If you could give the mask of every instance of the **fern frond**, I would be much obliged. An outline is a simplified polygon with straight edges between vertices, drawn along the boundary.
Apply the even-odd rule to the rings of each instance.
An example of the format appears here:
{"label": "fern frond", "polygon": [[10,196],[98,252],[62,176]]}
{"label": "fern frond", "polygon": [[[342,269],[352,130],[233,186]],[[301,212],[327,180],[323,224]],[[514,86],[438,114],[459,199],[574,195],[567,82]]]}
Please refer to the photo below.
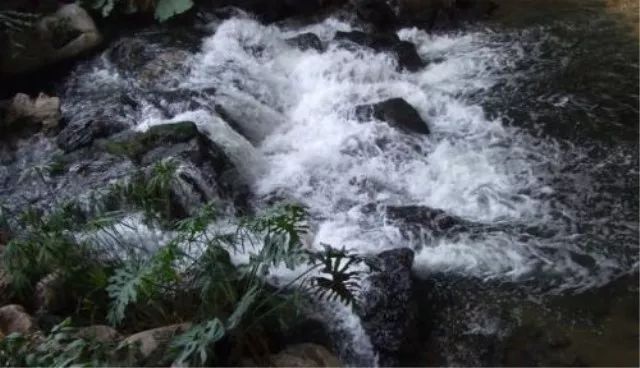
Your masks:
{"label": "fern frond", "polygon": [[172,349],[179,354],[178,355],[174,364],[180,366],[189,365],[187,364],[205,365],[210,357],[211,349],[214,344],[225,336],[225,329],[223,324],[217,317],[201,324],[194,326],[186,332],[176,337],[171,344]]}

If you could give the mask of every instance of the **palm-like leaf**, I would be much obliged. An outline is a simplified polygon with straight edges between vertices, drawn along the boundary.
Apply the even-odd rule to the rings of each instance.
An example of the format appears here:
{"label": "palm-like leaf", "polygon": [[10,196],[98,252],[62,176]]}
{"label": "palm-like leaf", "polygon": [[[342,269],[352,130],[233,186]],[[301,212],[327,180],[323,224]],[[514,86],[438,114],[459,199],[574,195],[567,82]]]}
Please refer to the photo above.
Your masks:
{"label": "palm-like leaf", "polygon": [[318,267],[320,272],[327,276],[316,276],[311,279],[313,292],[318,296],[324,299],[333,301],[339,300],[348,305],[354,305],[356,300],[355,293],[359,290],[360,286],[361,275],[363,271],[355,268],[364,262],[363,258],[355,254],[347,252],[346,249],[335,249],[325,245],[324,252],[310,253],[310,263]]}

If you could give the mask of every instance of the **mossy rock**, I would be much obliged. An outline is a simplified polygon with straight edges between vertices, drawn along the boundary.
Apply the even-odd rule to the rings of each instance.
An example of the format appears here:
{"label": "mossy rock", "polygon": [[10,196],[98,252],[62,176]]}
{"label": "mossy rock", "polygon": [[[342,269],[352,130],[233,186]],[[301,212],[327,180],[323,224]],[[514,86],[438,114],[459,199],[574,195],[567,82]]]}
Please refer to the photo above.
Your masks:
{"label": "mossy rock", "polygon": [[179,122],[154,126],[142,133],[129,133],[115,138],[105,143],[105,150],[110,153],[116,155],[125,156],[136,162],[140,161],[145,154],[156,147],[186,142],[199,137],[200,135],[196,126],[193,122]]}

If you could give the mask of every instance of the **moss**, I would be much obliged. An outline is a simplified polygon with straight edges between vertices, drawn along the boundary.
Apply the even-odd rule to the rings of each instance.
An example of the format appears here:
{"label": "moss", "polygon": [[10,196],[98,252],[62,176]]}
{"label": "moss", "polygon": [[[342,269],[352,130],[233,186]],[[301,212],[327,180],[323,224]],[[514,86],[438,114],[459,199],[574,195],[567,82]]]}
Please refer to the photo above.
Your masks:
{"label": "moss", "polygon": [[116,155],[125,156],[135,161],[139,161],[145,153],[150,152],[153,148],[169,144],[174,144],[188,141],[200,136],[196,126],[193,122],[177,122],[179,123],[164,124],[151,127],[146,132],[131,134],[109,141],[105,145],[106,152]]}

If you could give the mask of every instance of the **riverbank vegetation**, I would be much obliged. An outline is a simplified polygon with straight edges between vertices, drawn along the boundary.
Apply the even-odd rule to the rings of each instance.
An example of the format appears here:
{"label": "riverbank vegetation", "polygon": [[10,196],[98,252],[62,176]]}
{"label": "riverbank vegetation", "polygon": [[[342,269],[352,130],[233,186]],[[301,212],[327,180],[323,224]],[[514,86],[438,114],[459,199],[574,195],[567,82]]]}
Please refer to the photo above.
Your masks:
{"label": "riverbank vegetation", "polygon": [[[138,172],[128,181],[116,184],[87,203],[60,203],[48,213],[29,208],[17,217],[5,216],[2,220],[2,234],[8,240],[2,257],[9,302],[30,306],[43,319],[59,320],[47,334],[32,328],[9,335],[0,342],[0,365],[7,366],[133,365],[222,365],[237,364],[242,358],[264,363],[270,352],[269,336],[296,318],[312,296],[354,304],[359,271],[353,268],[364,260],[340,250],[312,252],[304,248],[302,238],[306,231],[304,208],[294,205],[282,205],[262,215],[246,217],[232,223],[221,223],[214,204],[203,205],[196,215],[181,219],[171,218],[172,182],[175,178],[177,165],[169,160],[156,164],[149,173]],[[100,341],[80,332],[79,326],[109,325],[118,330],[114,336],[162,326],[178,326],[165,343],[166,351],[140,351],[132,339],[112,338]],[[297,276],[276,288],[265,281],[273,268],[285,267],[298,270]],[[161,227],[166,235],[155,241],[148,234]]]}

